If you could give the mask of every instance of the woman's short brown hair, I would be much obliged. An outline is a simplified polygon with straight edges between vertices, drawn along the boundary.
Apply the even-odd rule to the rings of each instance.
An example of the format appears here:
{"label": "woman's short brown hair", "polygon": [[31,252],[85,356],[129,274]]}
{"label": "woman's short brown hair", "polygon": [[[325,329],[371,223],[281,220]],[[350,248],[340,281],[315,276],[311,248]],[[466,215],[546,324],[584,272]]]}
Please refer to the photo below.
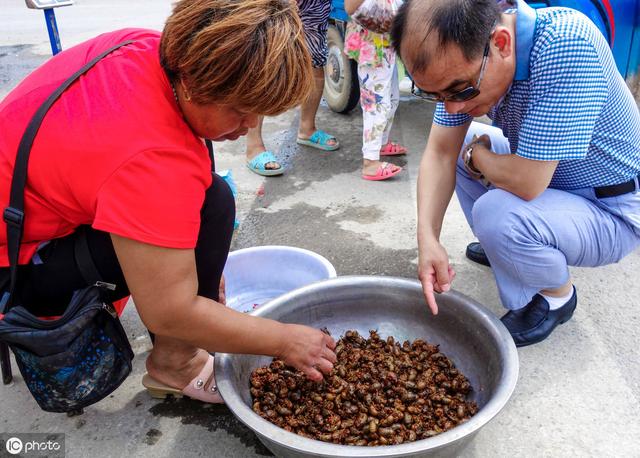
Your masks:
{"label": "woman's short brown hair", "polygon": [[175,5],[173,12],[166,22],[161,40],[160,51],[161,64],[173,84],[182,79],[193,101],[202,104],[215,103],[232,105],[255,114],[272,115],[278,114],[298,105],[307,98],[313,83],[311,60],[305,41],[296,3],[291,0],[180,0]]}

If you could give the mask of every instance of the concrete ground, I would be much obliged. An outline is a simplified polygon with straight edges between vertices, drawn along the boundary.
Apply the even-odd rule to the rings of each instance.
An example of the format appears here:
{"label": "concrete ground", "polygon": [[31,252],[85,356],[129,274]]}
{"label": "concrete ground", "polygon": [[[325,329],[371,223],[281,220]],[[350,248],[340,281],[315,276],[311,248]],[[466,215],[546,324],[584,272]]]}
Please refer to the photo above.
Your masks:
{"label": "concrete ground", "polygon": [[[244,141],[217,145],[217,169],[231,169],[239,190],[237,201],[240,224],[233,241],[233,249],[266,244],[282,244],[306,248],[322,254],[333,263],[339,274],[391,275],[416,279],[415,194],[418,162],[427,138],[433,107],[404,95],[397,113],[392,138],[408,146],[410,154],[392,161],[405,167],[405,172],[389,182],[366,182],[360,178],[360,142],[361,116],[357,109],[349,115],[336,115],[323,105],[318,114],[318,125],[336,135],[343,145],[339,151],[328,153],[294,145],[298,115],[296,110],[265,122],[266,143],[289,168],[285,176],[265,179],[250,172],[244,165]],[[580,300],[574,318],[541,344],[520,349],[520,377],[513,396],[501,414],[482,429],[462,457],[507,457],[640,456],[640,356],[637,339],[640,253],[635,252],[619,264],[597,269],[572,269]],[[69,457],[118,457],[122,456],[163,457],[251,457],[271,454],[225,407],[204,405],[188,400],[159,402],[150,398],[139,383],[151,344],[133,306],[129,306],[123,320],[135,352],[134,372],[114,394],[76,417],[40,412],[18,374],[11,386],[0,386],[0,433],[55,432],[66,433],[66,450]],[[56,10],[64,48],[101,32],[127,26],[160,27],[170,8],[168,0],[77,0],[76,5]],[[26,73],[48,57],[49,49],[42,12],[27,10],[21,0],[2,0],[0,11],[0,97],[4,96]],[[458,275],[453,287],[487,305],[496,315],[503,315],[490,269],[472,264],[464,258],[464,247],[473,239],[455,199],[448,209],[442,237]]]}

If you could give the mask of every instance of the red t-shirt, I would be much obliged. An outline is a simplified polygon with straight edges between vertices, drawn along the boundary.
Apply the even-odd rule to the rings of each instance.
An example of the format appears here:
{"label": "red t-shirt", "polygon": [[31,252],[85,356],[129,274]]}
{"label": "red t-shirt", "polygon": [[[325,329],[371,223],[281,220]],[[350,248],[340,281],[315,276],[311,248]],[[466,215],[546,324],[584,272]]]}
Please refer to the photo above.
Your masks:
{"label": "red t-shirt", "polygon": [[[159,63],[160,32],[137,29],[126,29],[101,35],[57,55],[33,72],[0,103],[0,211],[8,205],[11,179],[18,145],[27,124],[38,107],[62,82],[94,57],[110,47],[127,40],[135,41],[106,56],[62,94],[46,115],[31,150],[25,194],[25,228],[19,263],[28,262],[41,242],[68,235],[79,225],[91,224],[94,228],[146,243],[171,248],[192,248],[196,245],[205,190],[211,185],[211,163],[204,142],[194,134],[182,117],[169,82]],[[5,223],[0,221],[0,266],[8,266]]]}

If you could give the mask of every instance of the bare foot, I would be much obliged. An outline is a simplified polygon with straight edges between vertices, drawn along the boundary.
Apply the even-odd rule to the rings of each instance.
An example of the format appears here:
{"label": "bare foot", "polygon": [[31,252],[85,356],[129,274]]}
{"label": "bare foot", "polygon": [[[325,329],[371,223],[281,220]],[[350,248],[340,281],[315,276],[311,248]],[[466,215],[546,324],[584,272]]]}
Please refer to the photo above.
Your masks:
{"label": "bare foot", "polygon": [[[314,126],[310,128],[303,128],[301,127],[298,132],[298,138],[302,140],[309,140],[312,135],[314,134],[317,129]],[[326,146],[332,147],[337,145],[338,144],[337,139],[333,138],[332,138],[330,139],[329,139],[325,142]]]}
{"label": "bare foot", "polygon": [[[263,144],[258,145],[247,145],[246,153],[246,161],[249,162],[255,157],[259,154],[264,152],[267,150]],[[265,163],[265,169],[270,170],[277,170],[281,168],[281,165],[277,162],[273,161]]]}
{"label": "bare foot", "polygon": [[157,351],[152,351],[146,361],[146,365],[147,371],[151,377],[160,382],[174,388],[181,390],[187,386],[202,370],[209,357],[209,353],[201,349],[197,349],[192,356],[186,358],[180,359],[164,352],[159,356]]}

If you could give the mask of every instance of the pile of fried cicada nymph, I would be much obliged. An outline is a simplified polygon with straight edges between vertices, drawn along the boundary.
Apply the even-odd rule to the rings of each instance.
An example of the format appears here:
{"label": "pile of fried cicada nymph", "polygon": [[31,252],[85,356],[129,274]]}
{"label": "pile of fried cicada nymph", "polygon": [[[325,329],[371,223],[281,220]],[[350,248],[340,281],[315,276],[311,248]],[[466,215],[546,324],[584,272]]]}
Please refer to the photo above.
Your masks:
{"label": "pile of fried cicada nymph", "polygon": [[332,372],[320,382],[310,381],[300,372],[275,359],[268,367],[262,367],[253,371],[250,381],[254,412],[285,430],[307,437],[337,444],[368,446],[399,444],[428,438],[450,429],[467,420],[478,411],[477,404],[466,399],[472,389],[468,380],[437,347],[420,339],[400,343],[390,336],[384,341],[375,331],[371,331],[367,340],[354,331],[348,331],[337,343],[336,352],[338,359]]}

